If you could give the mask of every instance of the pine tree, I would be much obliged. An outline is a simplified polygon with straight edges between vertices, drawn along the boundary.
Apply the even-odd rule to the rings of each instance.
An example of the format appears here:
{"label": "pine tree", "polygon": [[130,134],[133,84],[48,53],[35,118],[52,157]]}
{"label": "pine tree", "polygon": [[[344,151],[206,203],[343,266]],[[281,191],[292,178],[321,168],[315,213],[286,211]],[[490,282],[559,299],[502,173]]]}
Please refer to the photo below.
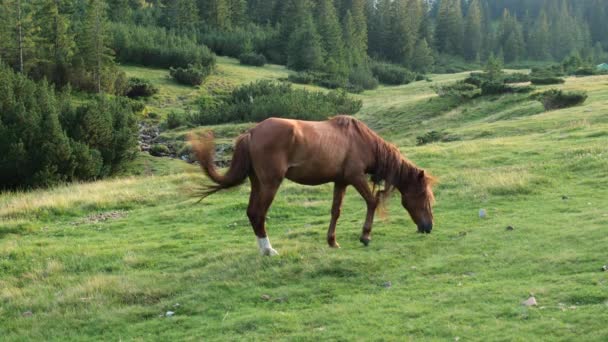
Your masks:
{"label": "pine tree", "polygon": [[479,0],[472,0],[469,6],[466,19],[465,30],[464,52],[466,60],[472,61],[478,59],[480,56],[481,48],[483,43],[482,30],[482,15]]}
{"label": "pine tree", "polygon": [[461,53],[463,44],[464,32],[461,4],[461,0],[441,0],[438,11],[439,11],[437,21],[436,36],[437,48],[439,52],[457,55]]}
{"label": "pine tree", "polygon": [[167,7],[167,22],[170,28],[176,29],[179,32],[192,32],[196,29],[199,16],[198,8],[195,0],[172,0]]}
{"label": "pine tree", "polygon": [[522,28],[516,17],[512,16],[508,10],[509,9],[504,9],[502,20],[499,28],[497,41],[504,54],[504,58],[506,62],[511,62],[523,57],[525,44],[524,42]]}
{"label": "pine tree", "polygon": [[239,27],[245,24],[247,19],[246,15],[247,7],[247,0],[229,0],[230,17],[230,21],[232,26]]}
{"label": "pine tree", "polygon": [[425,39],[421,39],[417,44],[415,49],[413,53],[411,66],[415,70],[424,73],[428,72],[431,68],[434,62],[433,54],[431,49]]}
{"label": "pine tree", "polygon": [[392,32],[393,35],[391,40],[396,47],[395,61],[406,66],[410,66],[412,57],[416,43],[418,40],[418,34],[422,17],[423,16],[421,3],[417,0],[396,0],[395,5]]}
{"label": "pine tree", "polygon": [[85,68],[92,71],[95,84],[95,89],[99,94],[102,90],[102,79],[105,68],[113,63],[112,52],[108,47],[106,12],[105,3],[101,0],[89,0],[85,15],[79,44],[81,49],[80,56],[85,64]]}
{"label": "pine tree", "polygon": [[230,29],[232,25],[231,20],[231,12],[229,0],[199,0],[199,8],[201,8],[201,14],[203,14],[205,22],[210,26],[219,30],[226,30]]}
{"label": "pine tree", "polygon": [[353,19],[354,29],[355,47],[357,50],[356,54],[360,60],[356,62],[356,65],[361,65],[367,63],[368,36],[367,31],[367,21],[365,13],[365,0],[352,0],[351,9],[351,14]]}
{"label": "pine tree", "polygon": [[40,40],[38,44],[38,60],[45,64],[42,71],[48,80],[52,80],[55,85],[62,86],[68,82],[68,75],[69,65],[75,49],[74,37],[70,30],[69,20],[67,16],[61,12],[60,0],[44,0],[39,3],[40,8],[36,11],[35,20],[39,23],[40,33]]}
{"label": "pine tree", "polygon": [[0,56],[16,70],[22,73],[27,73],[36,62],[35,57],[37,34],[32,18],[31,12],[31,4],[24,0],[4,0],[0,5],[0,22],[2,37],[0,40]]}
{"label": "pine tree", "polygon": [[292,34],[289,40],[287,60],[287,66],[292,69],[300,71],[303,70],[320,70],[323,63],[323,57],[325,53],[322,48],[321,41],[314,24],[310,10],[309,9]]}
{"label": "pine tree", "polygon": [[542,60],[546,60],[551,58],[550,45],[551,37],[549,23],[546,13],[543,8],[539,14],[534,25],[534,30],[530,33],[529,46],[528,51],[529,49],[530,53],[534,58]]}
{"label": "pine tree", "polygon": [[321,38],[321,44],[325,54],[324,58],[327,72],[343,76],[347,75],[347,67],[344,52],[344,43],[342,39],[342,34],[341,29],[332,0],[319,0],[316,10],[316,15],[319,34]]}

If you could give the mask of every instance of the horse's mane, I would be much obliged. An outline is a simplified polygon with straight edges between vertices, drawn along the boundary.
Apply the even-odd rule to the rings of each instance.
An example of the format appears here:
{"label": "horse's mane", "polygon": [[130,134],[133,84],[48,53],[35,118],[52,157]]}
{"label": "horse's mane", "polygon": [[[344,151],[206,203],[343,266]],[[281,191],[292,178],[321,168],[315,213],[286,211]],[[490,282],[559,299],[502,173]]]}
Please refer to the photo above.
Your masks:
{"label": "horse's mane", "polygon": [[[339,115],[330,119],[334,124],[344,129],[348,130],[350,134],[355,134],[372,146],[375,153],[376,160],[376,164],[372,171],[371,178],[375,188],[384,180],[384,190],[379,194],[386,196],[397,187],[409,184],[416,184],[417,177],[422,170],[404,157],[396,146],[386,141],[377,134],[361,121],[353,117],[345,115]],[[431,185],[436,181],[433,177],[425,173],[425,181]]]}

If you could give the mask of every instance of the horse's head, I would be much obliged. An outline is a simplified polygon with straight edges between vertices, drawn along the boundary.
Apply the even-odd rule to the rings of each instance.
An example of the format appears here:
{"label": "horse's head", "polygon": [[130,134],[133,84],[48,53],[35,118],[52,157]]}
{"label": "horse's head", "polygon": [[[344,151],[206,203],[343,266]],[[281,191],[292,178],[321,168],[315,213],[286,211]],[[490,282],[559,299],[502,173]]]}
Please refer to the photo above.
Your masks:
{"label": "horse's head", "polygon": [[399,187],[402,197],[402,206],[406,209],[417,226],[419,233],[430,233],[433,226],[433,217],[432,206],[434,202],[434,196],[432,191],[432,187],[436,181],[432,176],[426,174],[424,170],[416,170],[413,176],[408,177],[408,179],[402,181]]}

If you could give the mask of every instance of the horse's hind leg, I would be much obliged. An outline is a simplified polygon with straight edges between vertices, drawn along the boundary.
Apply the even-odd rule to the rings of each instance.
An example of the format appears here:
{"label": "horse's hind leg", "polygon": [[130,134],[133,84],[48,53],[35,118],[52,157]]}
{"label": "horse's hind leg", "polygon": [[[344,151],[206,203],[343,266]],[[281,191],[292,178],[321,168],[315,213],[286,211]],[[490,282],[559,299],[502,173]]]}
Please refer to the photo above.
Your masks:
{"label": "horse's hind leg", "polygon": [[362,234],[359,240],[367,247],[371,239],[371,234],[374,215],[378,202],[377,198],[373,194],[367,182],[367,179],[363,176],[361,176],[352,184],[364,199],[367,206],[367,210],[366,219],[362,230]]}
{"label": "horse's hind leg", "polygon": [[253,175],[250,177],[251,183],[251,191],[247,215],[253,228],[255,234],[257,238],[259,248],[262,255],[278,255],[278,252],[272,248],[266,233],[265,224],[266,215],[280,185],[280,181],[269,184],[261,184],[259,180]]}
{"label": "horse's hind leg", "polygon": [[337,222],[339,218],[341,211],[342,202],[345,194],[346,185],[338,183],[335,183],[334,188],[333,202],[331,212],[331,219],[327,235],[327,241],[330,247],[338,248],[340,247],[336,240],[335,230]]}

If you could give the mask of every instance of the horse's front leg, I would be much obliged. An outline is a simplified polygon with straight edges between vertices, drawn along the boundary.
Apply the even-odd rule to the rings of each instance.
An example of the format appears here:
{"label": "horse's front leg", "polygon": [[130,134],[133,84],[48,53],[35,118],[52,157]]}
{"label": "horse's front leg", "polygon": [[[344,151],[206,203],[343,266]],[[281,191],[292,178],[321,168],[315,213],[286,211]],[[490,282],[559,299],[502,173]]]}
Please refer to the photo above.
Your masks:
{"label": "horse's front leg", "polygon": [[330,247],[336,248],[340,248],[339,244],[336,241],[335,228],[341,212],[341,208],[346,189],[346,185],[339,183],[335,183],[334,187],[334,191],[332,207],[331,212],[331,219],[327,235],[327,241]]}
{"label": "horse's front leg", "polygon": [[367,207],[366,219],[362,230],[362,234],[359,240],[367,247],[371,239],[371,234],[373,221],[376,208],[378,204],[378,200],[373,194],[369,186],[366,178],[362,176],[352,183],[355,188],[364,199],[366,203]]}

